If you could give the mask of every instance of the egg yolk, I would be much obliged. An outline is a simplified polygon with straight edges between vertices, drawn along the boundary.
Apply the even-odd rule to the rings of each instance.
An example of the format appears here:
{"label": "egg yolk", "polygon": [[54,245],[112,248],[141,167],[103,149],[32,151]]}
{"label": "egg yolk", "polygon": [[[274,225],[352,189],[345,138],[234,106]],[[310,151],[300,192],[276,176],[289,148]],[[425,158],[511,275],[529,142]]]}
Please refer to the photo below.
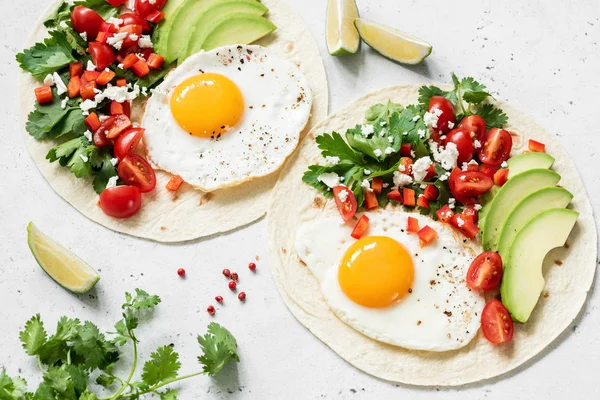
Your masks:
{"label": "egg yolk", "polygon": [[187,78],[175,88],[171,98],[170,105],[172,115],[181,128],[190,134],[198,137],[213,138],[223,134],[236,125],[243,115],[244,103],[241,91],[235,83],[223,75],[212,73],[204,73]]}
{"label": "egg yolk", "polygon": [[406,248],[393,239],[383,236],[367,236],[353,243],[346,251],[341,261],[338,272],[338,281],[343,291],[352,301],[365,307],[378,308],[387,307],[398,301],[410,292],[414,277],[414,267],[412,259]]}

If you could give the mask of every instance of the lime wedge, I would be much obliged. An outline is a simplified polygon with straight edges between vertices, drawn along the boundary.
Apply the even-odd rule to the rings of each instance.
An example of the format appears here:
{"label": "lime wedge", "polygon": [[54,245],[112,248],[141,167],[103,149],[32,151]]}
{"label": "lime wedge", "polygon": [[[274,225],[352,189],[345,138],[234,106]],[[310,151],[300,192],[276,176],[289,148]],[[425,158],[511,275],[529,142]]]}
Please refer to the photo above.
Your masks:
{"label": "lime wedge", "polygon": [[33,255],[40,266],[53,280],[66,289],[77,294],[85,293],[93,288],[100,278],[97,272],[93,269],[85,262],[70,251],[47,236],[43,233],[31,222],[30,222],[27,228],[28,232],[28,245]]}
{"label": "lime wedge", "polygon": [[417,64],[423,61],[432,52],[432,46],[418,38],[387,26],[358,18],[354,22],[354,23],[362,39],[372,48],[384,56],[400,63],[409,64]]}
{"label": "lime wedge", "polygon": [[354,54],[358,51],[360,44],[360,37],[354,25],[354,20],[358,18],[358,10],[354,0],[329,0],[327,9],[326,32],[326,40],[329,53],[335,56],[341,56]]}

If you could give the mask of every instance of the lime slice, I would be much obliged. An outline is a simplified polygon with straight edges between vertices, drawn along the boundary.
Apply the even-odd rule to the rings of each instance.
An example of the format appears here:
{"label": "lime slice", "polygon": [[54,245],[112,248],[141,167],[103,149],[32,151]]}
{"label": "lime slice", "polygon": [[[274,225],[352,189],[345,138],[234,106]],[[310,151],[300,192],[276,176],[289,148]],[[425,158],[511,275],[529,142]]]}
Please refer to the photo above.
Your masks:
{"label": "lime slice", "polygon": [[37,228],[31,221],[27,227],[28,233],[28,245],[33,255],[40,266],[53,280],[66,289],[77,294],[85,293],[91,289],[99,281],[100,277],[97,272],[93,269],[85,262],[70,251],[50,238],[40,231]]}
{"label": "lime slice", "polygon": [[354,23],[362,39],[372,48],[384,56],[400,63],[409,64],[417,64],[423,61],[432,52],[432,46],[418,38],[387,26],[358,18],[354,22]]}
{"label": "lime slice", "polygon": [[354,0],[329,0],[327,10],[326,33],[326,40],[329,53],[335,56],[341,56],[354,54],[358,51],[360,44],[360,37],[354,25],[354,20],[358,18],[358,10]]}

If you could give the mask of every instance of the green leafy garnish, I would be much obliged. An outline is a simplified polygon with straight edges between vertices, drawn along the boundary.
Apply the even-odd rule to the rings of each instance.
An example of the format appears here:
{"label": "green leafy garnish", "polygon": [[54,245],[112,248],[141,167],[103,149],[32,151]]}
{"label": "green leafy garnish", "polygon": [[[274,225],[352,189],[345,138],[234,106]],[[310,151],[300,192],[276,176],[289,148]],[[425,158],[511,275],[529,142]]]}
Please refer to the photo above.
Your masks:
{"label": "green leafy garnish", "polygon": [[50,37],[26,50],[17,54],[16,58],[19,63],[21,68],[29,72],[37,79],[42,79],[47,75],[58,71],[72,62],[78,61],[72,56],[72,48],[68,42],[65,34],[60,31],[54,30],[49,32]]}
{"label": "green leafy garnish", "polygon": [[80,100],[69,100],[65,108],[61,107],[62,100],[59,97],[55,88],[52,88],[53,100],[51,103],[39,104],[36,102],[34,111],[29,114],[26,124],[26,129],[29,134],[38,140],[47,139],[55,139],[70,133],[74,135],[82,135],[86,128],[84,121],[84,117],[79,106]]}
{"label": "green leafy garnish", "polygon": [[[56,332],[48,337],[39,315],[32,317],[18,336],[27,354],[36,357],[43,376],[42,381],[34,392],[27,392],[27,382],[21,378],[8,376],[5,369],[0,369],[0,400],[99,400],[89,379],[95,377],[94,382],[108,389],[114,392],[100,400],[132,399],[137,400],[155,393],[161,400],[178,400],[176,389],[166,387],[176,382],[202,374],[211,375],[217,374],[230,361],[239,361],[236,341],[229,331],[215,323],[209,324],[207,334],[197,337],[202,353],[198,358],[203,370],[179,376],[181,366],[178,353],[169,345],[159,347],[144,364],[140,380],[134,379],[138,362],[138,339],[135,333],[142,315],[152,311],[160,302],[160,298],[137,288],[134,294],[126,293],[126,301],[122,307],[122,319],[115,324],[116,332],[101,332],[93,322],[63,317],[58,321]],[[132,346],[133,362],[129,374],[123,378],[116,376],[113,371],[121,356],[121,347],[129,342]]]}
{"label": "green leafy garnish", "polygon": [[508,120],[507,116],[501,109],[497,108],[490,104],[484,104],[475,111],[475,115],[476,114],[480,116],[485,120],[487,129],[494,128],[501,128],[505,125]]}

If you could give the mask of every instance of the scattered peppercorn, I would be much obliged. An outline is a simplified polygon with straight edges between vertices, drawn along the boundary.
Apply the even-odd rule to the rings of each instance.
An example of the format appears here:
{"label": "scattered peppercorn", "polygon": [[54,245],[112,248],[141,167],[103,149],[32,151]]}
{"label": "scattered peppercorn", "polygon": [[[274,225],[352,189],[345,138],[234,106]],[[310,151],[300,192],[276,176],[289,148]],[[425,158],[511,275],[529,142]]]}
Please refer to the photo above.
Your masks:
{"label": "scattered peppercorn", "polygon": [[222,273],[225,277],[229,278],[231,275],[231,273],[229,269],[223,269]]}
{"label": "scattered peppercorn", "polygon": [[228,285],[229,289],[234,290],[236,289],[237,285],[235,281],[230,281]]}
{"label": "scattered peppercorn", "polygon": [[207,311],[210,315],[214,315],[215,314],[215,310],[214,306],[210,305],[207,307]]}
{"label": "scattered peppercorn", "polygon": [[215,299],[217,302],[222,303],[223,301],[223,297],[221,296],[216,296]]}
{"label": "scattered peppercorn", "polygon": [[177,271],[177,274],[181,277],[185,276],[186,272],[185,269],[181,268],[180,267]]}
{"label": "scattered peppercorn", "polygon": [[237,282],[239,278],[238,274],[236,272],[232,272],[234,273],[231,273],[231,278],[232,280]]}
{"label": "scattered peppercorn", "polygon": [[246,293],[245,292],[241,292],[238,294],[238,298],[240,301],[244,301],[246,297]]}
{"label": "scattered peppercorn", "polygon": [[249,263],[248,267],[251,271],[255,271],[256,269],[256,264],[252,262],[250,263]]}

